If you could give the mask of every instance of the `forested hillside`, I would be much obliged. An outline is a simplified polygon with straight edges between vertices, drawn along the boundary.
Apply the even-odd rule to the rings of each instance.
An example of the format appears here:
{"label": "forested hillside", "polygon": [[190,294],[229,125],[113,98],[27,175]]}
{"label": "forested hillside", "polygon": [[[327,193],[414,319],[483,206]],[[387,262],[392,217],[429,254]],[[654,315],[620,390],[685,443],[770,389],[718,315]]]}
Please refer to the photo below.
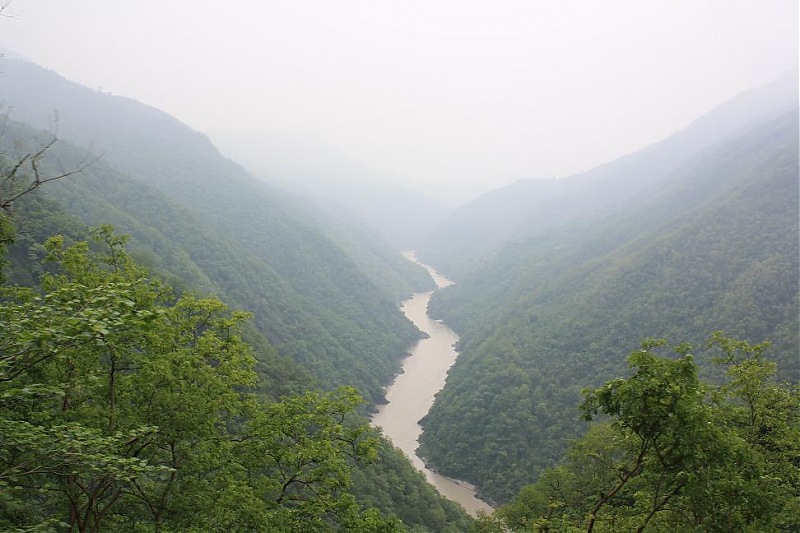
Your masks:
{"label": "forested hillside", "polygon": [[[443,472],[476,483],[485,495],[497,501],[506,501],[564,454],[568,440],[581,433],[577,409],[581,390],[626,372],[623,357],[645,337],[687,340],[700,348],[715,329],[752,342],[773,341],[769,357],[778,363],[778,379],[796,381],[800,375],[798,332],[798,236],[798,112],[796,107],[779,117],[754,126],[734,139],[710,147],[626,201],[623,207],[587,225],[564,224],[508,245],[455,286],[437,294],[430,305],[434,314],[450,323],[461,336],[462,353],[424,424],[422,453]],[[710,371],[704,350],[695,353],[701,369]]]}
{"label": "forested hillside", "polygon": [[[162,112],[130,100],[86,89],[30,63],[5,60],[0,100],[12,109],[12,117],[43,125],[56,109],[58,113],[58,133],[61,138],[85,144],[103,157],[74,179],[52,184],[51,193],[61,197],[68,212],[77,214],[89,226],[112,222],[119,232],[132,234],[143,255],[160,265],[185,282],[216,293],[233,305],[253,311],[257,327],[280,352],[303,364],[329,386],[353,384],[373,403],[382,398],[382,387],[399,368],[399,361],[418,333],[397,308],[398,299],[414,290],[430,288],[432,282],[427,275],[365,231],[352,232],[305,209],[301,202],[251,178],[241,167],[222,157],[206,138]],[[17,126],[2,139],[7,153],[13,157],[47,141]],[[51,165],[77,164],[84,156],[52,153],[47,155]]]}
{"label": "forested hillside", "polygon": [[796,531],[800,525],[800,387],[775,382],[776,365],[767,359],[769,344],[754,345],[714,333],[705,347],[714,351],[714,363],[725,374],[713,384],[700,378],[690,345],[683,343],[673,346],[670,354],[665,340],[647,340],[627,357],[632,375],[611,380],[596,389],[586,389],[580,409],[583,420],[593,422],[585,436],[573,442],[560,464],[543,472],[535,484],[524,487],[513,502],[500,508],[490,517],[481,518],[475,530],[485,533],[517,531],[613,532],[622,531],[648,531],[670,533],[677,531]]}
{"label": "forested hillside", "polygon": [[789,73],[767,86],[750,90],[723,104],[693,122],[689,127],[660,142],[583,173],[560,179],[527,179],[485,194],[457,210],[442,224],[432,232],[428,241],[418,252],[424,261],[441,269],[458,281],[470,272],[483,266],[487,260],[511,243],[524,243],[523,247],[541,239],[547,240],[552,233],[569,229],[580,232],[609,216],[639,201],[637,197],[646,192],[670,185],[677,170],[710,147],[743,134],[749,128],[797,106],[797,72]]}
{"label": "forested hillside", "polygon": [[[9,121],[2,136],[1,233],[4,284],[0,306],[0,343],[2,347],[0,421],[6,439],[0,447],[1,526],[49,530],[112,531],[137,527],[141,530],[262,530],[465,531],[471,521],[461,508],[438,495],[404,457],[367,424],[362,409],[382,397],[382,387],[417,333],[398,313],[394,302],[413,288],[429,286],[431,280],[367,231],[334,224],[320,214],[302,214],[302,201],[268,191],[266,205],[306,219],[294,230],[290,219],[272,218],[311,241],[303,244],[321,254],[289,279],[204,215],[86,150],[62,139],[38,153],[52,141],[52,135]],[[313,278],[319,268],[334,270],[363,295],[375,304],[362,315],[356,302],[341,313],[324,306],[327,293],[337,298],[350,285]],[[10,200],[33,184],[75,170],[80,171]],[[86,227],[111,224],[132,237],[123,239],[106,227],[93,231]],[[218,297],[248,312],[229,311]],[[302,281],[308,284],[305,295],[293,287]],[[261,229],[267,240],[271,225]]]}
{"label": "forested hillside", "polygon": [[[125,240],[106,227],[91,232],[54,202],[33,191],[0,212],[0,260],[12,276],[36,282],[27,286],[0,285],[0,345],[3,355],[0,367],[0,425],[4,438],[0,444],[1,528],[11,530],[62,531],[111,531],[248,530],[271,531],[343,530],[380,531],[462,531],[470,526],[465,512],[435,493],[418,472],[356,412],[362,401],[355,389],[344,387],[328,394],[312,390],[307,374],[277,353],[256,331],[246,332],[248,313],[229,310],[221,301],[174,290],[132,259],[125,247]],[[6,249],[11,240],[28,240],[36,232],[52,233],[56,228],[69,237],[56,236],[38,245]],[[17,185],[18,179],[3,182],[1,200]]]}
{"label": "forested hillside", "polygon": [[0,533],[800,533],[800,1],[563,2],[434,0],[430,2],[61,2],[0,0]]}

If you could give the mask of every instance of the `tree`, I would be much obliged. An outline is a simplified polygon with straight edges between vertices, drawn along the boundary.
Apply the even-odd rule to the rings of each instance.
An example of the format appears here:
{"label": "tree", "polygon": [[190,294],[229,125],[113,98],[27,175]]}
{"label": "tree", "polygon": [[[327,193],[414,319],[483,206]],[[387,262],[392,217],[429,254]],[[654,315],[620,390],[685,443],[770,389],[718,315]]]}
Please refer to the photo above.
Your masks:
{"label": "tree", "polygon": [[[45,294],[17,288],[7,292],[9,299],[0,306],[0,425],[9,437],[0,444],[0,479],[11,498],[24,493],[24,498],[6,504],[13,524],[21,513],[33,519],[32,509],[39,507],[47,519],[57,516],[56,507],[66,508],[62,520],[77,531],[95,531],[119,498],[124,487],[136,476],[161,470],[129,452],[148,444],[157,429],[143,424],[117,425],[115,401],[118,355],[124,340],[142,335],[156,315],[145,301],[141,280],[136,283],[137,272],[123,272],[123,256],[106,271],[90,260],[85,242],[64,251],[58,238],[47,243],[52,259],[57,259],[64,268],[64,273],[44,279]],[[116,250],[123,242],[111,242]]]}
{"label": "tree", "polygon": [[688,344],[675,346],[676,358],[657,353],[666,342],[649,340],[629,356],[632,376],[611,380],[599,388],[587,391],[580,410],[587,421],[601,415],[606,420],[593,426],[585,437],[576,441],[562,464],[544,473],[535,484],[523,489],[515,501],[497,511],[494,519],[513,530],[560,531],[683,531],[796,531],[800,506],[800,398],[796,387],[774,384],[775,365],[764,358],[768,343],[753,345],[714,333],[708,346],[723,353],[716,362],[727,366],[728,380],[719,386],[700,381]]}
{"label": "tree", "polygon": [[[272,513],[276,531],[320,531],[336,529],[337,522],[347,523],[353,528],[360,515],[355,499],[346,492],[350,482],[349,462],[354,461],[371,461],[377,458],[378,440],[368,426],[353,419],[353,410],[364,402],[353,388],[343,387],[331,393],[308,392],[262,408],[252,414],[238,449],[241,465],[248,473],[257,474],[256,489]],[[368,514],[363,517],[367,523],[374,523],[375,516]]]}
{"label": "tree", "polygon": [[203,530],[318,531],[345,527],[365,531],[395,531],[398,525],[373,511],[362,512],[348,491],[351,462],[369,460],[375,457],[377,443],[365,420],[354,418],[352,411],[363,402],[353,389],[288,397],[276,402],[260,398],[251,392],[257,382],[253,349],[241,339],[240,329],[249,314],[229,311],[221,301],[185,294],[176,300],[162,282],[131,260],[124,248],[125,238],[114,235],[109,226],[95,231],[95,245],[83,241],[67,247],[58,236],[44,244],[54,271],[43,276],[41,291],[9,287],[0,306],[0,463],[0,526],[6,528],[45,528],[58,525],[72,531],[159,530]]}
{"label": "tree", "polygon": [[[800,391],[797,384],[776,384],[777,365],[764,356],[770,348],[769,342],[752,345],[746,342],[728,338],[721,332],[715,332],[707,344],[721,353],[715,362],[727,367],[727,382],[713,389],[710,400],[713,407],[715,423],[737,436],[742,444],[742,454],[746,460],[732,465],[735,480],[740,481],[732,487],[735,491],[733,501],[740,504],[746,501],[748,506],[723,506],[724,513],[740,515],[741,519],[756,523],[762,530],[800,531]],[[720,509],[720,503],[699,500],[696,505],[701,511],[710,504]],[[755,483],[747,483],[739,477],[748,475]]]}
{"label": "tree", "polygon": [[710,460],[715,460],[700,450],[711,450],[716,447],[715,436],[709,429],[711,412],[704,402],[704,390],[699,381],[696,367],[686,345],[679,346],[674,350],[681,356],[675,360],[655,357],[653,348],[665,344],[664,341],[645,341],[641,349],[629,355],[629,364],[637,370],[630,378],[612,380],[597,390],[588,392],[581,408],[584,418],[590,420],[599,413],[611,416],[616,429],[628,439],[630,453],[624,462],[614,465],[620,476],[601,493],[589,514],[587,532],[593,531],[600,510],[635,480],[637,488],[647,485],[647,497],[634,496],[639,512],[645,514],[635,530],[640,531],[660,512],[666,509],[672,499],[692,483],[704,483],[707,479],[693,479],[691,472],[702,472]]}

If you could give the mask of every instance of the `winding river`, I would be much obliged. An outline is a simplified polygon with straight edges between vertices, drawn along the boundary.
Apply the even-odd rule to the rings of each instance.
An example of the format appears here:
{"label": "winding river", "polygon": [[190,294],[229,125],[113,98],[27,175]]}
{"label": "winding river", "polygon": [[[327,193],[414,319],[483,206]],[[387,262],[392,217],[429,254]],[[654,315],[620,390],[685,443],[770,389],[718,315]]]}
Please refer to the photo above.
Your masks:
{"label": "winding river", "polygon": [[[381,406],[371,420],[374,425],[382,428],[384,435],[406,454],[415,466],[424,473],[430,483],[436,487],[442,495],[461,504],[474,517],[479,509],[489,513],[492,509],[489,505],[476,497],[474,489],[468,484],[438,474],[428,469],[415,453],[422,430],[417,421],[426,415],[433,403],[435,394],[444,386],[448,371],[459,355],[454,346],[459,338],[451,329],[439,321],[433,320],[427,315],[427,305],[434,291],[416,293],[402,304],[402,311],[420,330],[428,334],[429,338],[420,340],[403,363],[401,372],[386,390],[387,404]],[[403,254],[427,269],[439,288],[451,285],[450,281],[430,267],[419,262],[411,251]]]}

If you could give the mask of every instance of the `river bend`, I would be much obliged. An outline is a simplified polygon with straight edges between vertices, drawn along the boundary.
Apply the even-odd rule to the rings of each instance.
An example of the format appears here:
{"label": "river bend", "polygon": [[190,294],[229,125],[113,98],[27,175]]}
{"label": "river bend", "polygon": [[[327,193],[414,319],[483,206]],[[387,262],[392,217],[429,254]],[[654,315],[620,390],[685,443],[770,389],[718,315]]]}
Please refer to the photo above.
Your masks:
{"label": "river bend", "polygon": [[[474,489],[468,484],[438,474],[428,469],[415,453],[422,430],[418,422],[426,415],[433,403],[435,395],[444,386],[449,368],[453,365],[458,355],[454,347],[459,338],[451,329],[439,321],[431,319],[426,312],[433,291],[423,293],[417,293],[402,303],[402,311],[420,330],[428,334],[429,338],[420,340],[407,358],[403,360],[401,372],[386,390],[387,404],[380,406],[372,421],[373,425],[380,427],[388,438],[409,457],[414,466],[423,472],[430,483],[436,487],[442,495],[461,504],[474,517],[479,509],[488,513],[493,510],[489,505],[476,497]],[[428,270],[440,289],[453,283],[428,266],[418,262],[412,252],[405,252],[406,257],[420,264]]]}

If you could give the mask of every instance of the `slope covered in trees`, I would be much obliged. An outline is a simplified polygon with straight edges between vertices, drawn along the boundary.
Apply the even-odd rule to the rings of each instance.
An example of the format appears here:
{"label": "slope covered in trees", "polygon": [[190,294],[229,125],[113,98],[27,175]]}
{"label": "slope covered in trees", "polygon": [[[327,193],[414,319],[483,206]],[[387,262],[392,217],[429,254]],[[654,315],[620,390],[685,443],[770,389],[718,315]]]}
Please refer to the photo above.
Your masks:
{"label": "slope covered in trees", "polygon": [[[291,282],[294,289],[301,292],[307,285],[306,280],[291,280],[297,269],[308,268],[309,259],[320,260],[313,254],[328,257],[330,244],[324,239],[319,240],[320,225],[308,221],[315,219],[315,213],[308,213],[308,203],[254,178],[236,163],[222,156],[207,138],[164,112],[142,104],[134,100],[92,90],[64,79],[56,73],[24,61],[5,60],[0,95],[0,103],[10,108],[12,118],[29,124],[38,129],[50,129],[56,116],[59,136],[91,149],[115,168],[158,189],[178,204],[189,208],[245,245]],[[381,282],[393,296],[399,286],[404,294],[432,286],[421,268],[406,266],[399,271],[390,264],[381,265],[383,272]],[[327,270],[318,270],[319,284],[327,282],[342,283],[340,271],[332,266]],[[336,248],[337,253],[348,254],[349,250]],[[387,247],[382,241],[378,247]]]}
{"label": "slope covered in trees", "polygon": [[687,344],[676,346],[672,355],[664,354],[663,341],[648,340],[628,358],[633,375],[612,380],[597,389],[585,391],[581,411],[587,421],[601,415],[605,421],[594,424],[585,436],[573,443],[563,463],[544,472],[535,484],[525,487],[512,503],[502,507],[490,518],[482,519],[476,529],[483,532],[526,531],[756,531],[795,531],[800,525],[800,392],[797,387],[775,384],[775,364],[767,360],[768,345],[753,345],[714,334],[706,347],[714,349],[716,364],[727,370],[721,384],[711,384],[698,378],[698,370]]}
{"label": "slope covered in trees", "polygon": [[[263,225],[249,235],[269,242],[260,251],[272,246],[266,259],[216,221],[225,213],[183,202],[177,186],[171,199],[157,184],[118,169],[108,152],[98,160],[84,148],[61,139],[35,162],[45,177],[64,169],[83,168],[82,172],[26,195],[13,205],[15,243],[9,243],[5,273],[12,282],[35,288],[53,268],[41,243],[54,234],[63,234],[65,246],[90,239],[86,225],[114,224],[116,230],[129,234],[126,253],[168,282],[175,296],[214,295],[252,313],[250,320],[236,322],[254,360],[246,372],[251,393],[267,404],[290,397],[298,416],[314,416],[310,403],[323,404],[329,396],[312,390],[322,385],[331,392],[343,385],[355,385],[368,402],[355,402],[352,394],[343,407],[360,411],[382,398],[382,386],[399,367],[399,360],[419,333],[398,312],[395,302],[412,291],[428,288],[432,283],[427,273],[391,250],[366,228],[349,226],[309,209],[302,200],[250,180],[239,167],[221,158],[207,142],[164,114],[127,100],[121,106],[145,123],[138,132],[125,131],[126,114],[111,113],[111,123],[130,134],[119,142],[146,160],[152,157],[138,142],[149,143],[149,131],[159,132],[159,142],[171,146],[184,144],[184,150],[174,149],[170,168],[208,163],[212,169],[198,174],[201,186],[214,188],[219,196],[250,195],[251,207],[260,197],[271,224],[255,215],[249,222]],[[319,463],[322,470],[332,467],[319,483],[340,485],[318,510],[325,523],[316,529],[345,528],[395,526],[420,531],[464,531],[472,520],[458,506],[438,495],[406,459],[353,412],[345,418],[370,441],[376,461],[358,462],[332,449],[336,463]],[[54,90],[81,127],[109,118],[91,102],[108,97],[112,109],[121,101],[69,83],[32,65],[27,65],[31,92]],[[234,514],[250,505],[248,513],[259,513],[269,524],[280,524],[274,513],[258,502],[218,501],[217,508],[170,484],[186,506],[182,520],[169,526],[183,529],[191,523],[190,509],[203,507],[194,523],[228,513],[220,522],[202,522],[203,529],[230,529]],[[6,157],[21,157],[51,142],[52,136],[12,120],[6,124],[0,143]],[[33,505],[32,492],[13,490],[25,505],[7,507],[9,524],[29,524],[52,513],[64,522],[63,506],[54,499],[41,508]],[[121,520],[148,522],[125,498],[108,509]],[[239,439],[240,434],[214,436],[222,460],[232,459],[224,451],[226,439]],[[310,446],[331,445],[331,435],[317,435]],[[259,483],[275,483],[280,477],[265,469]],[[93,446],[114,446],[109,436],[87,442]],[[61,113],[59,133],[63,138],[71,123]],[[61,473],[36,479],[50,485]],[[108,461],[128,461],[111,450]],[[224,493],[226,483],[220,483],[220,492],[209,491],[204,498]],[[234,484],[239,474],[219,472]],[[104,521],[106,530],[127,526]],[[378,504],[380,516],[364,512]],[[24,104],[11,112],[22,119]],[[34,105],[27,108],[33,117],[40,109]],[[30,166],[19,179],[30,178]],[[174,298],[159,304],[169,308]],[[3,187],[20,184],[3,180]],[[16,479],[25,485],[33,478]],[[0,92],[14,84],[9,79]],[[5,317],[15,316],[10,306]],[[80,111],[96,114],[87,118]],[[213,296],[202,301],[218,302]],[[333,412],[331,422],[341,417]],[[276,532],[288,529],[274,525]],[[49,83],[44,89],[35,82]]]}
{"label": "slope covered in trees", "polygon": [[426,262],[446,272],[457,281],[483,264],[507,245],[545,239],[553,232],[571,230],[579,232],[636,202],[637,197],[660,186],[668,187],[676,171],[709,148],[743,134],[749,128],[797,106],[798,73],[789,73],[767,86],[750,90],[710,111],[683,130],[658,143],[583,173],[561,179],[527,179],[485,194],[457,210],[431,234],[429,241],[419,251],[419,256]]}
{"label": "slope covered in trees", "polygon": [[[615,211],[585,227],[565,224],[510,244],[457,285],[436,295],[430,306],[434,314],[450,323],[461,336],[462,353],[425,421],[421,452],[442,472],[477,484],[485,496],[504,502],[562,456],[569,439],[580,433],[576,408],[582,387],[595,386],[625,370],[620,356],[645,337],[681,338],[700,346],[715,329],[752,342],[773,341],[772,359],[778,363],[779,379],[797,381],[800,370],[798,335],[798,236],[798,113],[796,108],[730,140],[707,149]],[[700,368],[710,371],[703,351],[697,354]]]}
{"label": "slope covered in trees", "polygon": [[[51,238],[44,245],[51,271],[42,275],[42,288],[4,287],[0,316],[0,345],[3,355],[0,370],[0,425],[4,437],[0,447],[0,488],[4,496],[0,514],[1,527],[41,530],[100,531],[258,530],[263,531],[402,531],[401,520],[383,517],[375,507],[363,511],[349,489],[353,468],[359,463],[376,461],[380,444],[376,434],[354,411],[362,400],[352,387],[329,393],[310,392],[269,400],[257,375],[253,349],[239,337],[246,313],[228,311],[221,301],[184,295],[176,299],[165,285],[131,260],[122,246],[125,241],[104,228],[95,234],[107,251],[96,255],[84,241],[65,248],[62,237]],[[467,520],[451,505],[428,494],[428,506],[441,509],[437,521],[421,513],[403,513],[419,526],[429,523],[439,531],[445,520]],[[393,469],[395,478],[403,476],[403,465]],[[391,499],[383,509],[393,511]]]}
{"label": "slope covered in trees", "polygon": [[[353,384],[373,403],[382,399],[382,387],[399,368],[399,361],[418,333],[397,308],[398,299],[414,290],[429,288],[432,281],[423,270],[407,261],[364,230],[356,233],[316,213],[308,213],[302,202],[252,179],[242,168],[221,156],[208,140],[166,114],[127,99],[91,91],[32,64],[5,60],[0,99],[13,107],[13,117],[40,123],[52,109],[58,109],[60,137],[90,144],[104,156],[75,179],[54,183],[49,193],[60,197],[65,209],[90,225],[109,223],[134,237],[135,252],[189,285],[221,295],[233,305],[253,311],[256,326],[280,351],[307,367],[328,386]],[[3,138],[6,153],[19,156],[19,146],[30,149],[36,135],[17,126]],[[61,145],[61,153],[48,154],[50,165],[63,165],[82,158]]]}
{"label": "slope covered in trees", "polygon": [[[471,522],[464,511],[438,494],[397,450],[379,436],[356,411],[363,403],[355,389],[344,387],[328,393],[310,390],[315,383],[305,371],[280,355],[253,329],[248,330],[248,313],[230,311],[216,298],[195,296],[203,286],[172,288],[134,261],[124,245],[126,240],[113,234],[108,226],[92,232],[44,193],[56,182],[22,196],[0,216],[0,273],[27,286],[0,286],[0,431],[5,436],[0,446],[0,528],[52,531],[187,531],[257,530],[262,531],[465,531]],[[175,268],[173,252],[188,262],[176,244],[151,238],[137,244],[138,254],[158,263],[160,269]],[[0,200],[33,183],[26,167],[9,181],[4,167]],[[56,232],[63,233],[42,245],[39,237]],[[163,258],[145,246],[159,243]],[[46,165],[36,165],[43,176],[50,176]]]}

